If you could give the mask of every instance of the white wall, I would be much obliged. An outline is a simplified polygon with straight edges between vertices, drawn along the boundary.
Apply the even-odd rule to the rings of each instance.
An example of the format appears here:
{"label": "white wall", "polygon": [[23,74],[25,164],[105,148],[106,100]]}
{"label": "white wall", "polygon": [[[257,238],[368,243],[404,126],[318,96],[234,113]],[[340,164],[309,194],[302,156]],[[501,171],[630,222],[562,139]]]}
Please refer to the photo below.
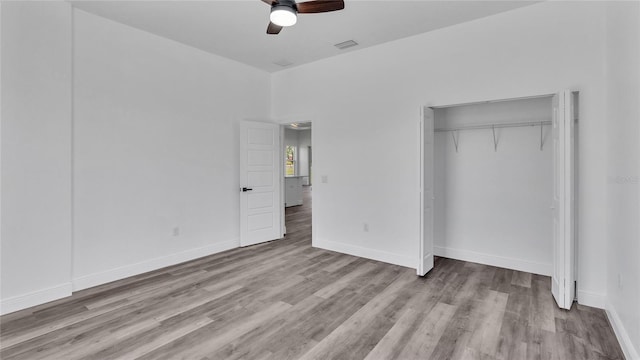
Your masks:
{"label": "white wall", "polygon": [[628,359],[640,359],[640,209],[639,177],[640,173],[640,7],[639,2],[612,2],[607,5],[607,61],[606,65],[608,94],[607,99],[607,189],[608,193],[607,214],[607,237],[608,241],[607,276],[608,311],[614,327],[618,334]]}
{"label": "white wall", "polygon": [[289,128],[285,128],[285,137],[284,142],[285,146],[298,146],[298,131]]}
{"label": "white wall", "polygon": [[300,176],[304,176],[304,184],[309,186],[309,164],[310,160],[309,155],[309,147],[312,146],[311,139],[311,128],[306,130],[300,130],[298,136],[299,155],[299,172]]}
{"label": "white wall", "polygon": [[71,6],[64,2],[1,2],[1,35],[1,112],[2,126],[1,149],[2,194],[1,209],[1,312],[5,313],[69,295],[71,291],[71,93]]}
{"label": "white wall", "polygon": [[[495,151],[492,129],[461,130],[454,134],[458,141],[458,152],[450,132],[436,132],[436,160],[435,255],[482,263],[547,275],[552,274],[552,215],[550,208],[553,193],[552,150],[550,143],[550,126],[546,125],[542,129],[547,144],[540,150],[540,126],[500,128],[495,129],[499,148]],[[452,128],[471,125],[550,121],[552,108],[551,97],[454,107],[436,110],[436,128]]]}
{"label": "white wall", "polygon": [[[285,119],[297,118],[313,121],[314,141],[314,171],[318,177],[328,175],[328,183],[314,183],[315,245],[409,266],[416,266],[418,238],[418,147],[417,126],[421,106],[451,104],[553,93],[566,88],[578,89],[581,95],[579,221],[579,295],[583,303],[603,306],[607,275],[599,265],[606,250],[605,231],[605,139],[602,135],[605,129],[604,46],[604,4],[588,2],[545,2],[516,10],[346,54],[276,73],[273,77],[272,91],[292,94],[286,100],[273,98],[273,117]],[[364,231],[363,222],[369,223],[369,232]]]}
{"label": "white wall", "polygon": [[74,102],[74,288],[79,289],[238,246],[239,242],[239,183],[238,156],[239,120],[249,118],[266,119],[269,114],[270,77],[268,73],[75,9]]}

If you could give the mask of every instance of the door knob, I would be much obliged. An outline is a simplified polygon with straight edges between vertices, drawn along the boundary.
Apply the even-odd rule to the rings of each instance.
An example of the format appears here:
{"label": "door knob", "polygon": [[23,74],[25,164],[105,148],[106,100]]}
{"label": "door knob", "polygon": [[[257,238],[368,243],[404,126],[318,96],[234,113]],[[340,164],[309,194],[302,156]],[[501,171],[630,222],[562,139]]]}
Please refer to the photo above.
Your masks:
{"label": "door knob", "polygon": [[250,188],[244,187],[242,188],[242,192],[252,191],[254,189]]}

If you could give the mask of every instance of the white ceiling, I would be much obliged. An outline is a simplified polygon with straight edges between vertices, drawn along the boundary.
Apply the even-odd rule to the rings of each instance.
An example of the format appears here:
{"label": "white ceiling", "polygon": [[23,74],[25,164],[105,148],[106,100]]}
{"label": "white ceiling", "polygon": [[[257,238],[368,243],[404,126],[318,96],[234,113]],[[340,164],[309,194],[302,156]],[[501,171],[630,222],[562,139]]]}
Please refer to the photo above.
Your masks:
{"label": "white ceiling", "polygon": [[[285,61],[291,63],[291,67],[375,45],[488,16],[532,4],[539,1],[512,0],[488,1],[379,1],[345,0],[345,10],[329,13],[299,15],[297,25],[283,29],[279,35],[266,35],[270,7],[260,0],[206,1],[102,1],[83,0],[71,2],[76,8],[228,58],[271,72],[286,68],[273,63]],[[355,40],[361,45],[344,50],[338,49],[333,45],[347,40]]]}

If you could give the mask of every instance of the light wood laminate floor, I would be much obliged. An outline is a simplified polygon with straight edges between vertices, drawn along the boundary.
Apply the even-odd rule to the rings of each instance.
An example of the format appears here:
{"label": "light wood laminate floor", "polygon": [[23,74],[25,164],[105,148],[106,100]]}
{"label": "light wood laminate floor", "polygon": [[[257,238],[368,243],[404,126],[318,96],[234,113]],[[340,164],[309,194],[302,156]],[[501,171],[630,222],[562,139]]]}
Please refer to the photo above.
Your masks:
{"label": "light wood laminate floor", "polygon": [[549,277],[441,258],[436,260],[435,268],[424,278],[416,277],[415,270],[310,247],[310,197],[306,196],[305,205],[287,209],[287,226],[289,233],[284,239],[243,249],[237,249],[75,293],[72,297],[1,317],[0,358],[7,359],[294,359],[622,359],[622,353],[603,310],[576,305],[571,311],[559,310],[552,300]]}

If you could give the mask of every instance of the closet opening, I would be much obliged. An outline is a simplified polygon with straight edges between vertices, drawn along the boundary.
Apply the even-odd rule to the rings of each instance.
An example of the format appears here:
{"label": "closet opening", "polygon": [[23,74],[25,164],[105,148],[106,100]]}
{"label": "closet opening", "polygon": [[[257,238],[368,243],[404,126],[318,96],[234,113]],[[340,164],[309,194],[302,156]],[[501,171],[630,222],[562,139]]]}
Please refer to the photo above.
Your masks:
{"label": "closet opening", "polygon": [[478,103],[425,107],[421,124],[421,241],[418,274],[423,275],[433,267],[433,255],[473,262],[552,277],[552,290],[560,307],[570,308],[575,296],[575,263],[574,256],[575,240],[575,134],[577,118],[577,93],[566,91],[558,94]]}

